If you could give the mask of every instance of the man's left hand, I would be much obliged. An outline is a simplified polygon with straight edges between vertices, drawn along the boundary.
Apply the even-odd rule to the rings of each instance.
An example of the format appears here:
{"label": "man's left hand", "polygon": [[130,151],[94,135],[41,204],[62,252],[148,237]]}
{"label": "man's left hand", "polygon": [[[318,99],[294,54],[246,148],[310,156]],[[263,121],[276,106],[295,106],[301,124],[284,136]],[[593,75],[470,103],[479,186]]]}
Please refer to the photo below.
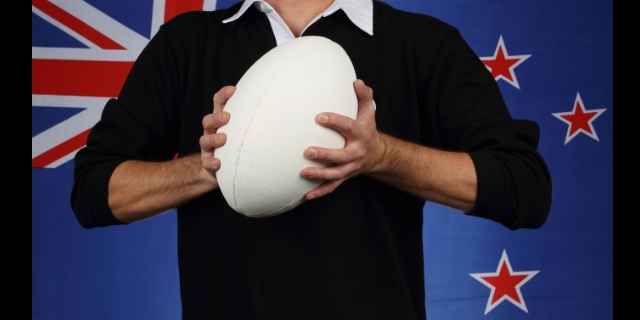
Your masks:
{"label": "man's left hand", "polygon": [[357,119],[353,119],[336,113],[320,113],[315,120],[322,126],[335,130],[345,138],[346,144],[344,148],[338,149],[331,149],[314,146],[305,149],[304,156],[308,159],[326,164],[326,167],[308,167],[301,171],[301,175],[309,180],[324,181],[321,185],[306,194],[306,200],[318,198],[333,192],[338,186],[348,179],[356,175],[370,173],[378,170],[383,159],[386,147],[381,134],[377,130],[375,119],[375,104],[373,100],[373,90],[361,80],[354,81],[354,87],[358,101]]}

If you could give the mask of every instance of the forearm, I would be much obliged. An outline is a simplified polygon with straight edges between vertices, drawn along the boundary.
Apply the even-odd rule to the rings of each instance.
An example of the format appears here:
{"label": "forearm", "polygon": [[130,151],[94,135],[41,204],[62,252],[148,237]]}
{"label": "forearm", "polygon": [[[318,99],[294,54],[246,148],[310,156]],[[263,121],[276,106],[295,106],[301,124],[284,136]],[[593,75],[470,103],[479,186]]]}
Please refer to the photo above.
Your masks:
{"label": "forearm", "polygon": [[384,147],[383,156],[369,175],[381,181],[405,191],[412,193],[424,199],[436,202],[465,211],[471,210],[475,203],[477,195],[477,179],[474,165],[469,155],[465,153],[443,151],[400,140],[381,133],[380,137]]}
{"label": "forearm", "polygon": [[215,180],[202,169],[200,154],[196,154],[164,162],[126,161],[119,165],[114,171],[109,182],[108,203],[115,217],[122,222],[131,222],[146,218],[169,209],[174,208],[215,188],[216,186]]}

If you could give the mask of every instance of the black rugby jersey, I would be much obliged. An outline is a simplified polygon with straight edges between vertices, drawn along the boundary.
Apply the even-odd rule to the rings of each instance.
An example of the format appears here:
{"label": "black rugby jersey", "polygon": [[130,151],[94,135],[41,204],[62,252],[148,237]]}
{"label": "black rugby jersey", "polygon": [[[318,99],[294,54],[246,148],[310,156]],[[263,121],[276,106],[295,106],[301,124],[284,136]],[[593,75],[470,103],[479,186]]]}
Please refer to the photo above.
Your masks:
{"label": "black rugby jersey", "polygon": [[[263,219],[251,219],[234,212],[216,189],[178,208],[178,246],[183,319],[425,319],[424,271],[422,246],[423,200],[364,175],[350,179],[328,196],[307,202],[284,215]],[[478,196],[475,208],[466,214],[490,219],[511,229],[539,227],[546,219],[550,205],[551,183],[547,167],[537,151],[539,127],[531,121],[512,119],[493,78],[455,28],[429,16],[401,11],[374,0],[374,36],[354,26],[342,10],[316,21],[303,35],[322,35],[340,44],[350,56],[358,77],[374,89],[377,108],[376,119],[379,130],[400,139],[436,148],[469,152],[477,170]],[[108,180],[116,166],[125,160],[169,161],[175,156],[199,152],[198,140],[202,132],[201,119],[212,110],[212,95],[225,85],[234,85],[258,58],[276,45],[267,17],[253,7],[234,23],[221,23],[239,9],[239,3],[224,11],[184,13],[164,25],[143,51],[131,70],[118,98],[109,100],[85,147],[75,157],[75,180],[71,203],[79,222],[87,228],[120,224],[107,205]]]}

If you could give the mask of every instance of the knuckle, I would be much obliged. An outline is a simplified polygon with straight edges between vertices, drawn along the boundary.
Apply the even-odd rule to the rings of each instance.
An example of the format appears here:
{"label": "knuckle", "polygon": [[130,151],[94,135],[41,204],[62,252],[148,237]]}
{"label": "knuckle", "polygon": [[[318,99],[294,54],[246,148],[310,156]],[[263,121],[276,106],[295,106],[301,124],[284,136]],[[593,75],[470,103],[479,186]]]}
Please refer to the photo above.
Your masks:
{"label": "knuckle", "polygon": [[210,135],[206,135],[204,141],[205,145],[210,149],[215,145],[215,134],[208,134]]}
{"label": "knuckle", "polygon": [[350,152],[345,150],[346,151],[339,152],[337,156],[337,160],[341,161],[342,162],[346,162],[351,160],[352,158],[352,156]]}
{"label": "knuckle", "polygon": [[353,123],[349,121],[345,121],[343,124],[343,128],[345,132],[352,132],[353,130]]}
{"label": "knuckle", "polygon": [[203,168],[208,169],[208,170],[212,169],[213,162],[212,164],[212,162],[208,156],[203,154],[202,158],[201,159],[202,164],[201,164]]}
{"label": "knuckle", "polygon": [[226,135],[222,133],[218,134],[217,134],[213,137],[215,137],[215,142],[217,145],[224,144],[226,141]]}
{"label": "knuckle", "polygon": [[349,150],[352,160],[356,160],[362,158],[364,155],[364,148],[358,143],[356,142],[352,144],[350,150]]}
{"label": "knuckle", "polygon": [[222,126],[226,123],[225,115],[221,112],[219,112],[215,114],[215,116],[212,127],[216,128],[216,129],[221,127]]}
{"label": "knuckle", "polygon": [[211,169],[214,170],[218,170],[220,168],[221,162],[217,159],[213,158],[211,162],[210,161],[211,165]]}
{"label": "knuckle", "polygon": [[202,124],[203,128],[206,128],[211,124],[213,115],[211,114],[206,114],[202,119]]}

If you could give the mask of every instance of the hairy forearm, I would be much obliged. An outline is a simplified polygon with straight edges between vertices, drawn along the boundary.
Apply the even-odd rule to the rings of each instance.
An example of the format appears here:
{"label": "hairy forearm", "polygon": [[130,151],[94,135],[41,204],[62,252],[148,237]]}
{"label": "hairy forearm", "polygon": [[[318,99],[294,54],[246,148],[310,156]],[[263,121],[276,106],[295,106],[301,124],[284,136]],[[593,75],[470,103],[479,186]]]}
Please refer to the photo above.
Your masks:
{"label": "hairy forearm", "polygon": [[474,165],[469,155],[465,153],[443,151],[400,140],[385,134],[381,134],[381,141],[384,145],[384,151],[380,161],[369,175],[381,181],[418,196],[423,199],[436,202],[465,211],[471,210],[475,204],[477,193],[477,179]]}
{"label": "hairy forearm", "polygon": [[131,222],[146,218],[169,209],[174,208],[215,188],[216,186],[215,180],[204,172],[201,166],[201,159],[199,153],[181,158],[163,162],[125,161],[116,168],[109,182],[108,203],[115,217],[122,222]]}

